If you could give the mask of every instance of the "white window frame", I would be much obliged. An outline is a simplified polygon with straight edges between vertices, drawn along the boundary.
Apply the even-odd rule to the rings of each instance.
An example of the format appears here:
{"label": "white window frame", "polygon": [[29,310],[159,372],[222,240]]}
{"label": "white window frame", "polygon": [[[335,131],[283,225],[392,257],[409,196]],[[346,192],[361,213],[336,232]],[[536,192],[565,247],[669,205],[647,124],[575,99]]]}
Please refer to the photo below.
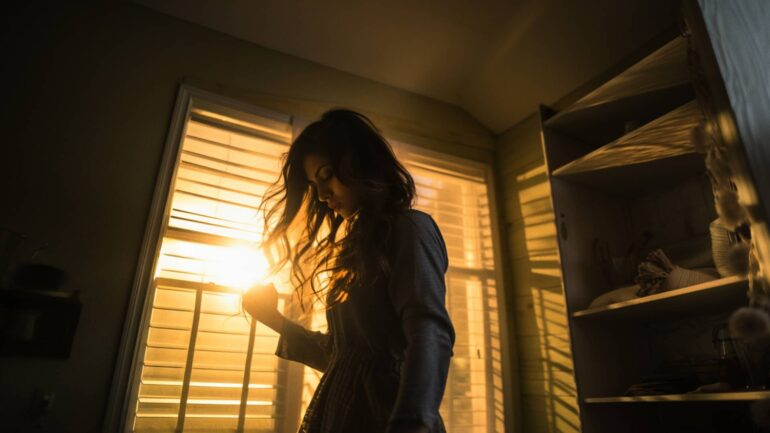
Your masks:
{"label": "white window frame", "polygon": [[[492,163],[479,161],[441,152],[436,149],[410,143],[418,143],[426,140],[406,134],[397,134],[399,138],[392,138],[385,132],[384,136],[390,143],[407,151],[414,149],[418,154],[431,155],[438,159],[462,166],[470,166],[472,171],[476,171],[481,173],[487,188],[494,259],[494,272],[497,297],[501,360],[501,377],[502,381],[504,432],[520,432],[518,413],[514,408],[519,408],[520,400],[519,389],[516,385],[518,381],[518,359],[509,332],[512,328],[513,317],[509,317],[508,304],[503,267],[505,262],[504,251],[502,245],[503,239],[500,229],[500,217],[498,211],[496,185],[494,170]],[[489,411],[488,416],[488,428],[495,428],[494,411]],[[440,147],[442,143],[435,143],[436,147]],[[446,427],[451,430],[451,424]]]}
{"label": "white window frame", "polygon": [[294,125],[292,116],[266,110],[185,84],[181,84],[172,116],[169,130],[166,140],[136,270],[112,381],[111,390],[103,425],[103,432],[131,432],[131,421],[132,406],[135,402],[136,388],[140,380],[139,373],[134,366],[141,362],[144,351],[143,343],[150,328],[146,326],[153,303],[152,283],[154,276],[154,265],[159,257],[163,231],[171,210],[171,202],[168,196],[172,193],[173,181],[181,154],[180,150],[193,109],[208,109],[223,114],[231,111],[241,117],[251,114]]}

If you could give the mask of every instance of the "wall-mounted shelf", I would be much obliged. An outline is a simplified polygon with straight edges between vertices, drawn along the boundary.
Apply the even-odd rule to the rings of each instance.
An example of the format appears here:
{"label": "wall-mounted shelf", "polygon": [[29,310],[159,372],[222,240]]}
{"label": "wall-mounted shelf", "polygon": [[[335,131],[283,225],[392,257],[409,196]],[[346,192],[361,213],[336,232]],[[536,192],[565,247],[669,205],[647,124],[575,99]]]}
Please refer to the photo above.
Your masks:
{"label": "wall-mounted shelf", "polygon": [[630,396],[600,397],[586,398],[585,402],[590,404],[611,403],[659,403],[682,402],[714,402],[737,401],[753,401],[770,398],[770,391],[738,391],[734,392],[706,393],[673,394],[669,395]]}
{"label": "wall-mounted shelf", "polygon": [[658,191],[679,183],[700,174],[706,176],[703,155],[691,153],[654,161],[626,166],[619,166],[601,170],[583,172],[557,177],[570,182],[582,185],[617,196],[633,196],[652,191]]}
{"label": "wall-mounted shelf", "polygon": [[0,289],[0,355],[13,356],[27,356],[51,358],[68,358],[80,315],[81,305],[77,292],[57,291]]}
{"label": "wall-mounted shelf", "polygon": [[701,314],[717,310],[723,310],[727,307],[738,307],[746,303],[747,280],[741,277],[733,276],[695,285],[612,304],[583,310],[573,313],[573,318],[620,319],[636,319],[653,317],[657,320],[667,317],[680,317],[692,314]]}

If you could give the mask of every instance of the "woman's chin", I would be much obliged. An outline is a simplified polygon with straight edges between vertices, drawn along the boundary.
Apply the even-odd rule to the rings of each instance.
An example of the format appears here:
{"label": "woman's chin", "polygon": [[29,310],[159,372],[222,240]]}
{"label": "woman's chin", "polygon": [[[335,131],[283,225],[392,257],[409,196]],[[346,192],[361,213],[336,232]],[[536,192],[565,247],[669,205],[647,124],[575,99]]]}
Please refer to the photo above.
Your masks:
{"label": "woman's chin", "polygon": [[345,209],[338,209],[334,211],[336,214],[344,219],[348,220],[352,218],[355,214],[355,212],[351,212]]}

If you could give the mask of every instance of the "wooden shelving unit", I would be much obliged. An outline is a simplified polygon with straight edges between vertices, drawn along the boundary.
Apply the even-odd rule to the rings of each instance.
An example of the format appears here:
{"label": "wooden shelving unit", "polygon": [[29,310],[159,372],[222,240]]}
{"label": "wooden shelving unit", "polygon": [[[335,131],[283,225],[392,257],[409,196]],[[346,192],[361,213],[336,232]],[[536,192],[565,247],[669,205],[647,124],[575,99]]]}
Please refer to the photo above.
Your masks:
{"label": "wooden shelving unit", "polygon": [[[682,372],[702,385],[720,380],[719,355],[713,341],[715,331],[723,327],[732,311],[747,304],[748,281],[741,276],[729,276],[708,282],[598,307],[585,308],[597,297],[613,289],[630,277],[612,268],[613,258],[622,259],[644,239],[651,239],[637,255],[644,258],[653,249],[662,249],[676,265],[693,257],[691,268],[711,266],[709,222],[717,218],[712,191],[704,165],[704,156],[697,153],[690,143],[690,130],[706,119],[692,85],[688,64],[688,41],[680,35],[557,114],[545,107],[541,110],[542,142],[550,184],[572,356],[582,430],[587,433],[627,431],[631,424],[638,431],[678,431],[675,426],[691,425],[694,410],[646,403],[680,403],[709,402],[713,405],[739,405],[770,397],[769,390],[636,396],[623,395],[631,386],[644,382],[646,377],[675,377]],[[704,433],[722,432],[701,419]],[[682,254],[682,244],[693,249]]]}

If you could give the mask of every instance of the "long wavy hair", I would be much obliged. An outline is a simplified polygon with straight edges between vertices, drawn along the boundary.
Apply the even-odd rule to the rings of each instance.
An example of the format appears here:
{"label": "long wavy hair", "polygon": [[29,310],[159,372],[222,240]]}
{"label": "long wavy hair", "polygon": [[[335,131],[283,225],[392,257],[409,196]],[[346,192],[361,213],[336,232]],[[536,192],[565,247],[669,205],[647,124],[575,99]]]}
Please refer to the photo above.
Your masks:
{"label": "long wavy hair", "polygon": [[[306,127],[296,138],[284,158],[279,178],[268,190],[260,206],[265,218],[265,249],[278,254],[273,256],[273,272],[283,268],[287,263],[291,263],[291,281],[295,288],[303,311],[306,298],[304,289],[309,286],[313,293],[327,308],[344,301],[354,289],[370,285],[389,274],[389,266],[385,256],[390,239],[394,219],[399,212],[411,208],[415,195],[415,186],[413,178],[395,156],[391,148],[371,121],[362,114],[346,109],[335,109],[325,112],[320,119]],[[338,180],[353,191],[359,206],[355,214],[346,221],[319,199],[314,187],[307,178],[302,164],[308,155],[317,155],[328,159]]]}

